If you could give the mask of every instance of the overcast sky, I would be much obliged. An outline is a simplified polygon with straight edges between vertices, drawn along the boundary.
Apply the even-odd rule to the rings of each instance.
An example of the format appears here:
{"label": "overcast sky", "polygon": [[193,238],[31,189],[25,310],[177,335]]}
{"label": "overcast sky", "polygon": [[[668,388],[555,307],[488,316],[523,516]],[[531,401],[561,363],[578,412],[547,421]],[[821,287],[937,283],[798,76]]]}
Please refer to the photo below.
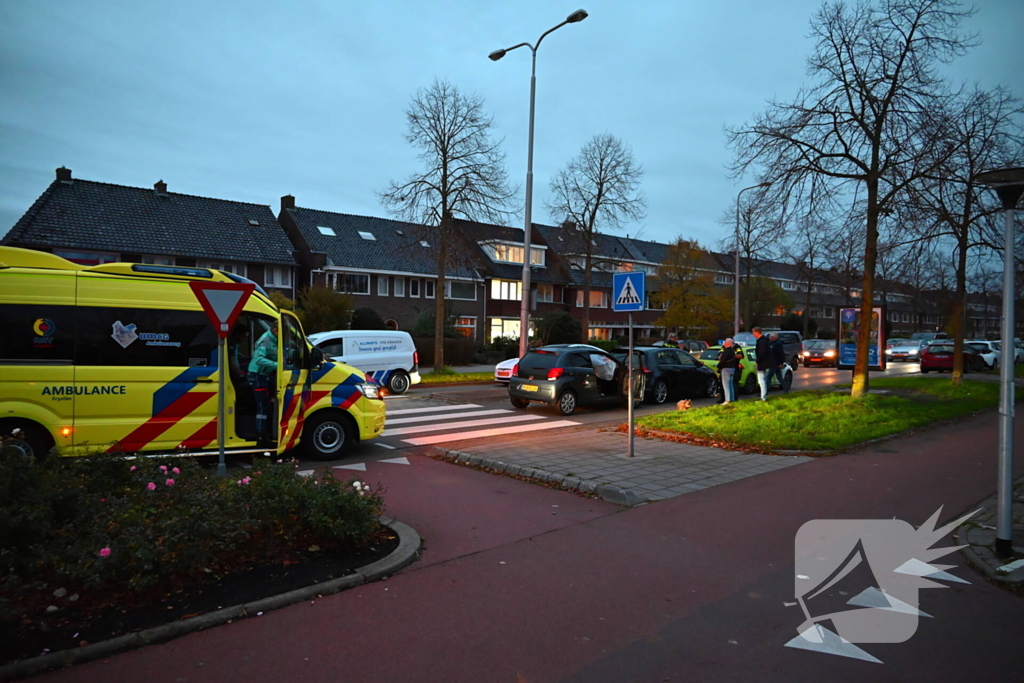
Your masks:
{"label": "overcast sky", "polygon": [[[723,128],[746,121],[772,97],[791,99],[805,79],[808,21],[821,3],[815,0],[660,1],[569,0],[563,5],[546,0],[425,2],[409,0],[276,0],[0,0],[0,235],[6,232],[54,178],[54,168],[66,165],[78,178],[145,188],[162,178],[170,191],[277,206],[282,195],[295,194],[298,206],[372,216],[386,216],[374,192],[420,168],[406,140],[404,111],[413,92],[439,77],[482,96],[504,143],[512,182],[525,184],[530,68],[529,50],[517,50],[495,64],[486,58],[491,50],[536,38],[581,5],[591,17],[547,36],[538,54],[534,220],[547,223],[548,180],[595,134],[609,131],[630,145],[645,171],[648,218],[623,228],[623,233],[666,242],[682,235],[713,247],[724,234],[717,220],[751,179],[729,180]],[[951,68],[955,79],[1003,85],[1024,96],[1024,0],[978,0],[978,12],[968,25],[984,42]]]}

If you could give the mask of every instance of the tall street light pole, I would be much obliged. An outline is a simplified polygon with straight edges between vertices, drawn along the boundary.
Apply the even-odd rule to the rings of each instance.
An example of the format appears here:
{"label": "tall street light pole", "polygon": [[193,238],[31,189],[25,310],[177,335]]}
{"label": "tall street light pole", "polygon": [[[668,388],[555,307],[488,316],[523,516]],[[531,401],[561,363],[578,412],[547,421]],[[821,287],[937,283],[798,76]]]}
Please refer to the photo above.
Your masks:
{"label": "tall street light pole", "polygon": [[521,359],[528,350],[531,266],[531,246],[534,127],[536,72],[536,57],[540,44],[547,35],[569,23],[577,23],[588,17],[586,10],[580,9],[569,15],[566,20],[543,33],[534,45],[524,42],[505,49],[494,50],[488,57],[493,61],[498,61],[510,51],[522,47],[530,48],[532,56],[529,121],[528,154],[524,235],[524,248],[521,303],[519,355]]}
{"label": "tall street light pole", "polygon": [[753,189],[770,187],[771,182],[764,182],[759,184],[742,189],[737,195],[736,206],[735,254],[734,295],[734,338],[739,335],[740,331],[740,218],[740,198],[745,191]]}
{"label": "tall street light pole", "polygon": [[1000,427],[1000,447],[997,482],[996,553],[1003,558],[1012,557],[1012,504],[1014,436],[1013,427],[1015,394],[1014,373],[1015,352],[1014,345],[1015,322],[1014,317],[1015,292],[1014,271],[1014,209],[1024,190],[1024,168],[1011,168],[980,173],[974,177],[975,181],[989,186],[996,191],[1002,203],[1005,214],[1003,307],[1001,338],[999,423]]}

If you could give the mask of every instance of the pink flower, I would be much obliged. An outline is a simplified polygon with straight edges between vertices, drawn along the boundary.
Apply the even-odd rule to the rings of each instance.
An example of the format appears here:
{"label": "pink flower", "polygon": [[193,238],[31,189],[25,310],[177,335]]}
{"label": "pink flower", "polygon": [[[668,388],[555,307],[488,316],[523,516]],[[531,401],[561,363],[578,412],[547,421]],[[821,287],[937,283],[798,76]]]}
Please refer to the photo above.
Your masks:
{"label": "pink flower", "polygon": [[130,471],[135,471],[137,468],[137,466],[134,466],[134,465],[130,467]]}
{"label": "pink flower", "polygon": [[168,487],[172,486],[175,484],[175,480],[171,478],[168,478],[165,483]]}
{"label": "pink flower", "polygon": [[151,491],[155,490],[156,488],[156,484],[150,481],[147,485],[147,489]]}
{"label": "pink flower", "polygon": [[172,469],[172,472],[175,474],[180,474],[180,469],[176,467]]}
{"label": "pink flower", "polygon": [[159,468],[162,472],[166,473],[168,469],[167,466],[163,465],[159,466]]}
{"label": "pink flower", "polygon": [[111,554],[111,550],[109,547],[105,547],[99,551],[99,556],[105,558],[105,557],[109,557]]}

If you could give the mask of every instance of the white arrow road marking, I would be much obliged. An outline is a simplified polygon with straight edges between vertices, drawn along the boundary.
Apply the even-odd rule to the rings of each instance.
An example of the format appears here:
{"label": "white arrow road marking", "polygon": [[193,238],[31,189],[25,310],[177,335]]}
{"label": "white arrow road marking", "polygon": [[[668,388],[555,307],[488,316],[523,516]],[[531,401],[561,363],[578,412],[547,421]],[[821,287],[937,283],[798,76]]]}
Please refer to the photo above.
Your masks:
{"label": "white arrow road marking", "polygon": [[389,459],[383,459],[377,462],[384,462],[397,464],[410,465],[410,461],[405,457],[401,457],[397,458]]}
{"label": "white arrow road marking", "polygon": [[403,443],[419,446],[452,441],[481,438],[506,434],[543,430],[576,425],[580,423],[572,421],[552,421],[525,425],[519,425],[502,428],[480,430],[460,433],[425,437],[403,440]]}
{"label": "white arrow road marking", "polygon": [[876,587],[869,587],[846,603],[853,606],[874,608],[914,615],[918,615],[932,618],[932,615],[928,614],[909,604],[883,592]]}
{"label": "white arrow road marking", "polygon": [[334,466],[333,469],[342,469],[362,471],[366,471],[366,467],[365,463],[354,463],[354,464],[338,466]]}
{"label": "white arrow road marking", "polygon": [[384,431],[381,436],[392,436],[427,432],[470,427],[528,421],[544,419],[542,415],[515,415],[504,417],[442,423],[433,425],[417,426]]}
{"label": "white arrow road marking", "polygon": [[865,651],[818,624],[815,624],[784,645],[787,647],[853,658],[876,663],[883,663]]}
{"label": "white arrow road marking", "polygon": [[[449,415],[431,415],[429,416],[411,417],[401,418],[394,420],[390,419],[386,419],[385,425],[403,424],[428,421],[447,418]],[[512,412],[511,410],[497,409],[492,410],[486,410],[463,413],[459,414],[458,417],[472,417],[488,415],[507,414]]]}
{"label": "white arrow road marking", "polygon": [[296,473],[298,476],[307,477],[312,476],[315,472],[315,470],[305,470],[301,471],[297,471]]}
{"label": "white arrow road marking", "polygon": [[432,412],[437,412],[455,410],[464,410],[484,407],[476,404],[460,404],[458,405],[451,405],[430,407],[409,409],[389,410],[387,414],[389,415],[410,414]]}

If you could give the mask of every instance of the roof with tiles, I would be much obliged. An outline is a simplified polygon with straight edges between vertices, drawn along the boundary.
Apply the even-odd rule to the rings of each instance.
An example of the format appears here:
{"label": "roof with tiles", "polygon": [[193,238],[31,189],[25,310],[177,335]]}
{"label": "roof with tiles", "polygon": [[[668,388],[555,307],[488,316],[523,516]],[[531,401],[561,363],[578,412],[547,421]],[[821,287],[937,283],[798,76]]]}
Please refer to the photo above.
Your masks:
{"label": "roof with tiles", "polygon": [[140,188],[71,178],[69,169],[58,169],[58,176],[4,238],[3,244],[62,249],[83,249],[115,252],[194,257],[261,263],[294,265],[293,248],[269,206],[167,192],[157,192],[156,188]]}
{"label": "roof with tiles", "polygon": [[[293,219],[312,251],[327,254],[328,266],[416,274],[431,276],[437,273],[437,251],[425,226],[391,219],[351,215],[298,207],[285,209]],[[474,268],[479,265],[468,248],[463,246],[455,249],[455,263],[446,267],[446,277],[475,278]]]}

